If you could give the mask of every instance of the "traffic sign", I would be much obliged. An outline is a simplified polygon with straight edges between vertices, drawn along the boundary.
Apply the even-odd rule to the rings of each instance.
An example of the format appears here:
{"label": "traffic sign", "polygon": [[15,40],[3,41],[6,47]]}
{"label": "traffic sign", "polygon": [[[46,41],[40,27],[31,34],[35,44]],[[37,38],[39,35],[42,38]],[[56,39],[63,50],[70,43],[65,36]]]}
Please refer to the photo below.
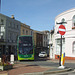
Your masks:
{"label": "traffic sign", "polygon": [[60,34],[60,35],[64,35],[66,31],[66,29],[64,25],[60,25],[58,30]]}

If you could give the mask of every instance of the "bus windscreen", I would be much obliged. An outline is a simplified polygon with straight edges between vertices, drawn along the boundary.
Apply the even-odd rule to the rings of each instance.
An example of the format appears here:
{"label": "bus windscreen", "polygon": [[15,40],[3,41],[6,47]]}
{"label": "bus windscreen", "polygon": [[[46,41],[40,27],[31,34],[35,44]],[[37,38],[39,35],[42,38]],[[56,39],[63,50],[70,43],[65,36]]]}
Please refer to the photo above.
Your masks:
{"label": "bus windscreen", "polygon": [[25,55],[29,54],[33,54],[33,46],[32,37],[19,37],[19,54]]}

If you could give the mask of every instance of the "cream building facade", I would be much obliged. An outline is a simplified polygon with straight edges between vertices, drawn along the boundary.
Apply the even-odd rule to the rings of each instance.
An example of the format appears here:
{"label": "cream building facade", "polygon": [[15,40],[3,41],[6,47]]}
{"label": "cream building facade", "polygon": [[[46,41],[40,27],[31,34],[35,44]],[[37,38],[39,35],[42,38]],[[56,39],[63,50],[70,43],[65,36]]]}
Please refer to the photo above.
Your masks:
{"label": "cream building facade", "polygon": [[21,23],[21,35],[33,35],[33,31],[30,27],[30,26],[23,23]]}

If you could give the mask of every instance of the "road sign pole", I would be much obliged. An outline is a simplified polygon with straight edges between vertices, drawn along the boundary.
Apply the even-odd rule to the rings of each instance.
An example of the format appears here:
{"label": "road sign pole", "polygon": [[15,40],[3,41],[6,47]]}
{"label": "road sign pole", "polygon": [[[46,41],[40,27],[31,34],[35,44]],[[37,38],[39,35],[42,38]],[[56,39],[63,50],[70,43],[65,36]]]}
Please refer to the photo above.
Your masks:
{"label": "road sign pole", "polygon": [[[64,25],[61,25],[60,25],[58,30],[61,36],[60,43],[60,55],[59,64],[59,68],[64,68],[62,69],[66,68],[62,65],[62,63],[61,59],[63,59],[62,54],[62,35],[64,35],[66,31],[66,29]],[[62,24],[64,22],[60,23]],[[59,22],[58,24],[60,24]]]}
{"label": "road sign pole", "polygon": [[61,34],[60,45],[60,57],[59,66],[61,66],[61,62],[62,50],[62,36]]}
{"label": "road sign pole", "polygon": [[62,66],[61,62],[62,52],[62,35],[64,35],[66,31],[66,29],[64,25],[60,25],[58,30],[61,36],[60,43],[60,54],[59,65]]}

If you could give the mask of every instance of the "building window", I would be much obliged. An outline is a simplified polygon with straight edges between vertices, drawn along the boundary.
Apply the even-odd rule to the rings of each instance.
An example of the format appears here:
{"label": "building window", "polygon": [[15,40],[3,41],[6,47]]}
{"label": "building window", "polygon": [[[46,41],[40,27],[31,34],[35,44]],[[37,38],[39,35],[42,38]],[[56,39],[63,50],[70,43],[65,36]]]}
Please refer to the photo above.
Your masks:
{"label": "building window", "polygon": [[75,53],[75,40],[73,43],[73,49],[72,53]]}
{"label": "building window", "polygon": [[28,30],[26,30],[26,35],[28,35]]}
{"label": "building window", "polygon": [[0,39],[3,39],[4,37],[4,33],[2,31],[0,34]]}
{"label": "building window", "polygon": [[10,27],[10,21],[8,24],[8,27]]}
{"label": "building window", "polygon": [[60,44],[60,39],[57,39],[57,44]]}
{"label": "building window", "polygon": [[46,47],[48,45],[46,41]]}
{"label": "building window", "polygon": [[33,35],[33,31],[31,31],[31,35]]}
{"label": "building window", "polygon": [[44,42],[44,47],[45,45],[45,40]]}
{"label": "building window", "polygon": [[[56,42],[56,54],[59,55],[60,53],[60,45],[61,47],[60,39],[57,39]],[[65,51],[65,39],[63,37],[62,42],[62,53],[66,52]]]}
{"label": "building window", "polygon": [[47,34],[46,36],[46,41],[47,39]]}
{"label": "building window", "polygon": [[16,36],[16,43],[18,38],[18,33]]}
{"label": "building window", "polygon": [[12,38],[12,34],[9,30],[8,37],[8,42],[11,42]]}
{"label": "building window", "polygon": [[14,22],[14,29],[16,25],[15,24]]}
{"label": "building window", "polygon": [[0,27],[0,34],[1,32],[1,25]]}
{"label": "building window", "polygon": [[1,24],[3,25],[4,24],[4,20],[2,18],[1,20]]}
{"label": "building window", "polygon": [[17,24],[17,28],[18,30],[18,26]]}
{"label": "building window", "polygon": [[75,15],[74,15],[72,20],[73,24],[72,29],[75,29]]}
{"label": "building window", "polygon": [[13,26],[12,25],[11,21],[9,24],[9,27]]}
{"label": "building window", "polygon": [[24,33],[24,28],[23,30],[23,35]]}
{"label": "building window", "polygon": [[1,27],[1,32],[4,32],[5,31],[5,27]]}
{"label": "building window", "polygon": [[39,43],[41,47],[41,40]]}

